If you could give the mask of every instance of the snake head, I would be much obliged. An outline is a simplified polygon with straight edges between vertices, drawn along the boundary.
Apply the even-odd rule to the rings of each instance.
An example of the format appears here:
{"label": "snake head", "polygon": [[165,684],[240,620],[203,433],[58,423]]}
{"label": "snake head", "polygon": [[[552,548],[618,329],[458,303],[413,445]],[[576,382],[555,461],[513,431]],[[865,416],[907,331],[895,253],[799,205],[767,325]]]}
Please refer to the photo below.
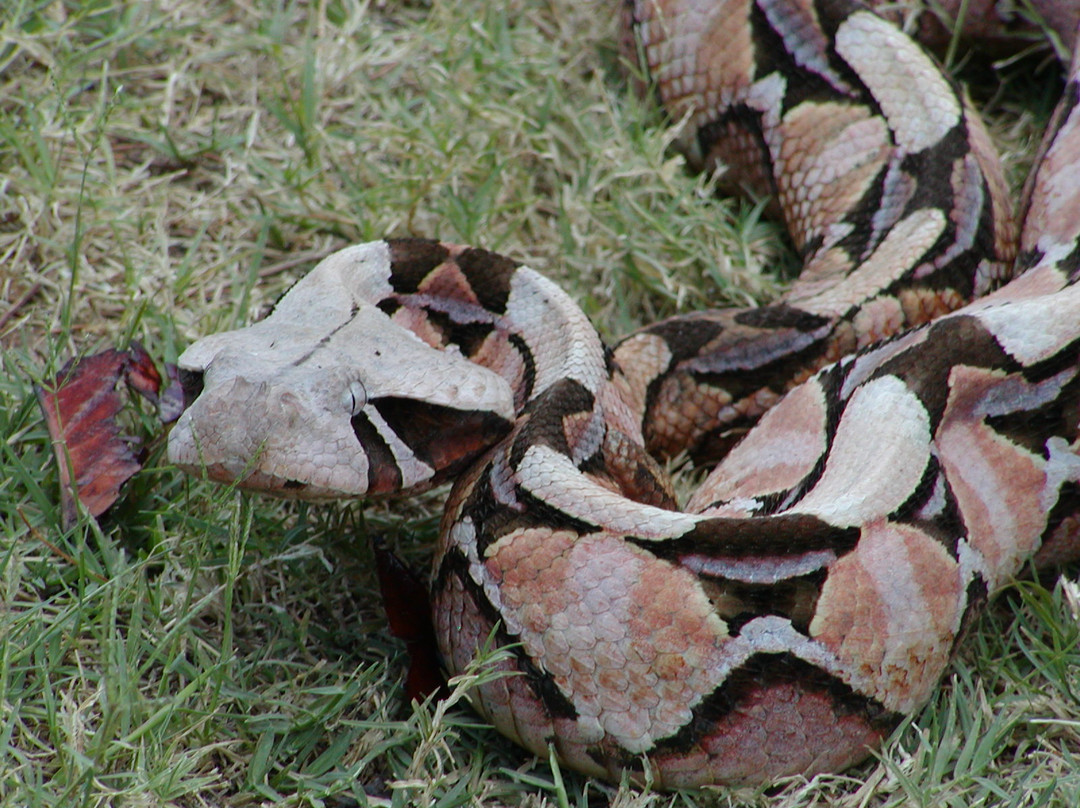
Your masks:
{"label": "snake head", "polygon": [[380,496],[421,491],[451,477],[510,430],[515,411],[510,385],[500,375],[465,359],[460,353],[431,346],[383,312],[376,304],[392,293],[387,278],[389,263],[385,242],[375,242],[345,249],[328,257],[290,289],[267,318],[251,326],[200,339],[177,360],[188,398],[193,399],[169,434],[168,459],[188,472],[242,487],[283,496],[319,500],[348,496]]}

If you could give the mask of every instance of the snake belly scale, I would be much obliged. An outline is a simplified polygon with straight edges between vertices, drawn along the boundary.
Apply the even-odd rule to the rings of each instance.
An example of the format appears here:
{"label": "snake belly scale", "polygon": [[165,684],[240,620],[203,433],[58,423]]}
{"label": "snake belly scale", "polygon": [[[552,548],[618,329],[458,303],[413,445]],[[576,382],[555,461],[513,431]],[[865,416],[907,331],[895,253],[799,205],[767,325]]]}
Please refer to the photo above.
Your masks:
{"label": "snake belly scale", "polygon": [[[265,321],[196,341],[179,360],[192,402],[169,436],[169,457],[184,469],[256,490],[309,499],[405,495],[452,479],[432,586],[440,651],[450,672],[464,671],[491,634],[513,650],[500,664],[509,673],[476,689],[476,706],[496,728],[526,748],[598,777],[649,776],[664,788],[768,781],[787,774],[839,770],[866,757],[901,719],[928,701],[971,615],[1030,559],[1047,562],[1076,557],[1080,474],[1077,437],[1080,396],[1080,180],[1080,114],[1075,70],[1047,137],[1018,228],[996,155],[977,115],[931,59],[891,24],[847,0],[639,0],[625,11],[666,111],[685,125],[684,149],[698,165],[771,198],[804,261],[803,273],[781,300],[762,308],[704,311],[645,327],[609,350],[567,294],[533,270],[482,249],[421,240],[390,240],[349,247],[327,258],[291,289]],[[720,462],[687,502],[679,506],[658,461],[685,450]]]}

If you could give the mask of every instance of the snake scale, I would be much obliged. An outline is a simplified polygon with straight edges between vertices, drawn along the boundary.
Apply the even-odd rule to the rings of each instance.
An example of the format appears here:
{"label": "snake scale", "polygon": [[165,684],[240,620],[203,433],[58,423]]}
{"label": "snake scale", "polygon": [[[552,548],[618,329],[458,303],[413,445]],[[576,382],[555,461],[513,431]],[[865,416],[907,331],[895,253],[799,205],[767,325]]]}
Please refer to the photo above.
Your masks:
{"label": "snake scale", "polygon": [[[638,0],[626,13],[663,105],[673,120],[686,120],[684,149],[698,165],[771,198],[805,264],[785,297],[763,308],[708,311],[660,322],[607,349],[578,307],[558,287],[524,265],[480,249],[413,239],[351,246],[325,259],[285,295],[268,318],[247,328],[199,339],[179,360],[192,401],[169,437],[169,457],[187,470],[248,488],[302,498],[403,495],[452,479],[433,579],[434,617],[446,668],[462,672],[491,635],[513,650],[501,665],[510,675],[484,684],[474,693],[478,711],[515,742],[593,776],[651,778],[663,788],[767,781],[788,774],[839,770],[864,758],[901,720],[928,700],[972,614],[1031,558],[1047,563],[1077,556],[1080,388],[1080,70],[1073,68],[1017,225],[995,152],[977,115],[929,57],[888,21],[848,0]],[[657,460],[685,450],[722,460],[681,508]]]}

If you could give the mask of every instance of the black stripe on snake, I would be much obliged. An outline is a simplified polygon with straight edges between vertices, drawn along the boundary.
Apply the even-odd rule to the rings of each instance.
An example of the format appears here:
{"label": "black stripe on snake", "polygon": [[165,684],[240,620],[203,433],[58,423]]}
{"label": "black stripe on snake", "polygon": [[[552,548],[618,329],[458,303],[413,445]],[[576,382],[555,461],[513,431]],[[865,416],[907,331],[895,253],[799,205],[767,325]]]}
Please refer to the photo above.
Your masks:
{"label": "black stripe on snake", "polygon": [[[660,787],[766,782],[786,774],[840,770],[861,760],[933,693],[971,616],[1024,565],[1076,558],[1080,479],[1077,432],[1080,380],[1080,223],[1078,72],[1075,63],[1017,225],[997,157],[979,118],[937,64],[891,23],[847,0],[642,0],[627,7],[628,22],[668,116],[685,123],[683,149],[705,171],[725,166],[727,182],[771,197],[805,265],[785,297],[768,307],[701,312],[649,326],[608,349],[572,299],[536,271],[480,249],[430,241],[390,240],[349,247],[322,261],[255,326],[198,340],[179,360],[199,394],[169,435],[169,457],[184,469],[248,488],[302,498],[401,496],[452,480],[433,580],[434,619],[448,672],[464,670],[490,635],[513,648],[503,677],[476,690],[475,707],[502,733],[541,756],[551,747],[565,765],[599,777],[648,776]],[[683,450],[719,463],[686,503],[678,504],[659,462]]]}

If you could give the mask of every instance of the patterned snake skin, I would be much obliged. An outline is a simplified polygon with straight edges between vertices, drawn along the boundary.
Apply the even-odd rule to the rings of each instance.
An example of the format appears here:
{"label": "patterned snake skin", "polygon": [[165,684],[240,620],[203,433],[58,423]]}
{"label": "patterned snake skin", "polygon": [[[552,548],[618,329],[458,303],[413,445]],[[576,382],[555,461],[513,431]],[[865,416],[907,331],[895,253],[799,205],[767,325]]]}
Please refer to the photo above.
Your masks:
{"label": "patterned snake skin", "polygon": [[[781,301],[761,308],[704,312],[657,323],[607,350],[581,311],[561,290],[532,270],[484,250],[426,241],[385,241],[351,247],[329,257],[293,287],[262,323],[197,341],[179,360],[193,402],[169,436],[169,458],[187,470],[254,489],[303,498],[402,495],[453,479],[433,581],[434,614],[445,666],[460,673],[490,639],[512,647],[504,676],[477,689],[476,706],[499,731],[541,756],[552,747],[564,763],[593,776],[650,775],[662,787],[764,782],[786,774],[839,770],[860,760],[933,693],[965,626],[987,598],[1032,558],[1049,563],[1078,555],[1080,354],[1080,73],[1075,64],[1023,207],[1019,239],[997,157],[978,118],[933,61],[890,23],[845,0],[639,0],[626,14],[671,119],[688,119],[684,149],[707,170],[725,164],[727,181],[770,196],[805,262],[801,276]],[[686,450],[723,460],[681,508],[656,459]]]}

